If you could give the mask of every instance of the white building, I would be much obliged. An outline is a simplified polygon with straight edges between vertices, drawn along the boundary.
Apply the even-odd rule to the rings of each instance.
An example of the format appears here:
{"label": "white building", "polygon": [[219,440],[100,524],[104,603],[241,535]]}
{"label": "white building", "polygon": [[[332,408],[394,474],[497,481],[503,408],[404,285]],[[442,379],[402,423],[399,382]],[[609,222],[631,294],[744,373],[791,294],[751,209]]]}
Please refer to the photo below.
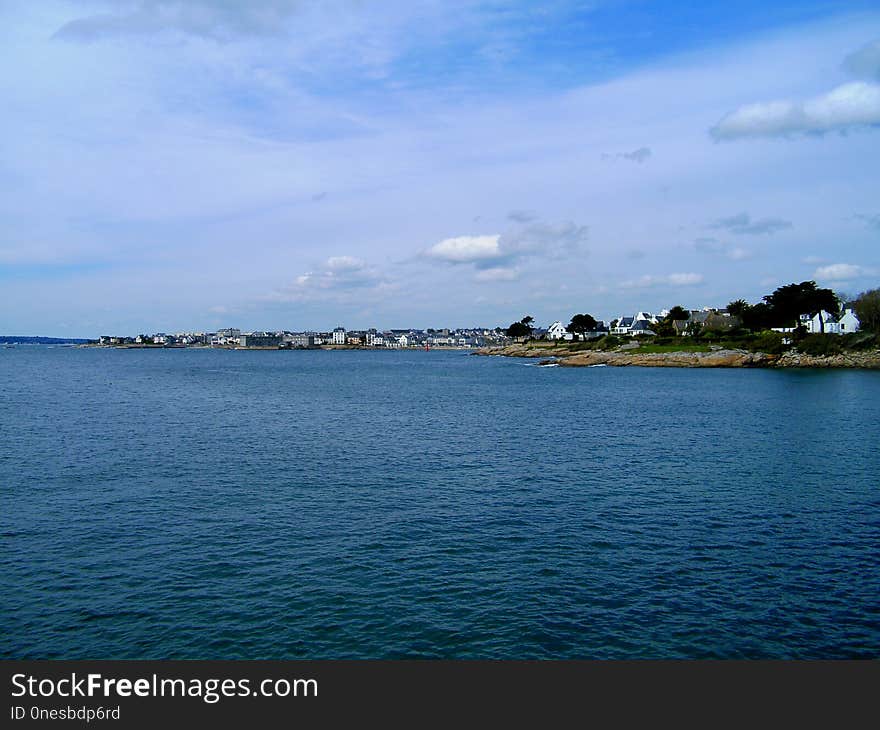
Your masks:
{"label": "white building", "polygon": [[800,315],[799,320],[801,326],[805,327],[808,333],[813,334],[819,333],[832,334],[839,334],[839,329],[836,318],[831,314],[823,310],[814,315],[806,314]]}
{"label": "white building", "polygon": [[819,333],[832,334],[846,334],[859,331],[859,320],[852,309],[846,309],[840,319],[823,310],[814,315],[802,314],[799,319],[801,325],[805,327],[808,333],[813,334]]}
{"label": "white building", "polygon": [[651,328],[651,322],[647,319],[638,318],[633,324],[628,333],[632,337],[639,335],[644,335],[655,336],[656,334]]}
{"label": "white building", "polygon": [[853,332],[858,332],[860,328],[860,323],[858,318],[853,309],[849,308],[844,310],[844,314],[839,318],[838,322],[840,329],[840,334],[847,334]]}
{"label": "white building", "polygon": [[548,326],[546,337],[550,340],[571,339],[571,335],[566,330],[565,326],[561,322],[557,321]]}
{"label": "white building", "polygon": [[654,334],[650,329],[650,325],[658,322],[657,318],[649,312],[639,311],[632,317],[619,317],[615,326],[611,329],[611,333],[617,335],[632,335],[650,332],[650,334]]}
{"label": "white building", "polygon": [[333,330],[332,337],[332,343],[335,345],[346,345],[346,330],[342,327],[338,327]]}
{"label": "white building", "polygon": [[611,330],[614,335],[622,335],[629,334],[630,331],[634,322],[634,317],[624,317],[622,316],[617,319],[615,326]]}

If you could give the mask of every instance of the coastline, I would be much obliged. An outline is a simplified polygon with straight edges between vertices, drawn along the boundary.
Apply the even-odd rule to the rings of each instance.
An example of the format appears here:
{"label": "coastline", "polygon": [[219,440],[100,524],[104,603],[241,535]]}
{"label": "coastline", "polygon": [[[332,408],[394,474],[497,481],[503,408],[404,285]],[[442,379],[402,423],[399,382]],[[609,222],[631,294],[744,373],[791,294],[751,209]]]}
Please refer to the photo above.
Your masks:
{"label": "coastline", "polygon": [[633,366],[637,367],[724,368],[817,368],[880,369],[880,350],[854,351],[828,356],[814,356],[792,350],[779,355],[736,349],[717,349],[706,352],[674,351],[660,353],[640,352],[638,348],[607,350],[591,350],[572,352],[564,347],[535,346],[523,344],[481,349],[475,350],[474,355],[531,358],[542,358],[548,364],[552,363],[564,367],[586,367],[601,365],[618,367]]}
{"label": "coastline", "polygon": [[[390,348],[379,346],[357,345],[318,345],[306,347],[254,346],[190,344],[184,345],[176,344],[172,345],[128,343],[122,344],[102,344],[94,342],[90,343],[71,345],[78,348],[123,349],[127,350],[132,349],[167,350],[167,349],[249,351],[351,351],[355,350],[362,351],[424,351],[425,347],[415,346]],[[428,351],[451,351],[474,352],[475,348],[471,346],[431,345]]]}

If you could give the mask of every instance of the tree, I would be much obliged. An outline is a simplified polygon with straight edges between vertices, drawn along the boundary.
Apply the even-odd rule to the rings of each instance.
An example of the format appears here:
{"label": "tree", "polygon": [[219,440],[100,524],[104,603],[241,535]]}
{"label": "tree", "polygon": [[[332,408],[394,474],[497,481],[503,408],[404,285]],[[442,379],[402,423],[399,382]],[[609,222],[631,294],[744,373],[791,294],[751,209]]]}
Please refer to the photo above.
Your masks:
{"label": "tree", "polygon": [[772,308],[765,302],[761,302],[755,305],[751,305],[743,311],[742,316],[743,327],[755,332],[766,330],[773,326],[772,321]]}
{"label": "tree", "polygon": [[799,315],[804,314],[814,315],[823,310],[836,315],[839,310],[839,301],[833,290],[818,288],[815,281],[806,281],[799,284],[794,283],[777,288],[772,294],[762,297],[770,309],[770,320],[772,326],[797,326]]}
{"label": "tree", "polygon": [[534,321],[532,316],[527,316],[518,322],[515,322],[510,325],[505,332],[506,336],[515,338],[528,337],[531,335],[533,328],[530,323]]}
{"label": "tree", "polygon": [[675,335],[676,331],[673,325],[673,320],[670,315],[651,325],[651,330],[657,335],[661,337],[670,337]]}
{"label": "tree", "polygon": [[751,306],[746,300],[742,299],[731,301],[727,306],[728,313],[739,318],[743,322],[745,317]]}
{"label": "tree", "polygon": [[860,294],[853,303],[853,308],[859,320],[860,329],[878,334],[880,334],[880,289],[873,289]]}
{"label": "tree", "polygon": [[566,326],[566,331],[575,334],[579,334],[584,339],[586,339],[586,333],[595,331],[598,322],[589,314],[577,314],[572,317],[570,324]]}
{"label": "tree", "polygon": [[669,312],[666,318],[671,322],[676,320],[681,321],[690,319],[690,313],[681,306],[676,304]]}

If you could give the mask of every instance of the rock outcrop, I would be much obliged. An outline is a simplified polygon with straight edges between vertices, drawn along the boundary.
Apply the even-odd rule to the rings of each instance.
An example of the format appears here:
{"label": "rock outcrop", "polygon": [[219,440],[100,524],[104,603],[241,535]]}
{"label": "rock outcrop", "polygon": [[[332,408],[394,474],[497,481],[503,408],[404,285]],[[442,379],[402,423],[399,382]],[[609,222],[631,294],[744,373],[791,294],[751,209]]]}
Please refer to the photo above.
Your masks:
{"label": "rock outcrop", "polygon": [[523,344],[517,344],[499,348],[482,348],[474,353],[480,355],[499,355],[513,357],[542,358],[548,362],[555,362],[564,367],[587,367],[596,365],[657,367],[790,368],[853,368],[880,369],[880,351],[875,350],[860,352],[852,351],[837,355],[825,356],[812,356],[793,350],[780,355],[736,349],[720,349],[708,352],[693,352],[683,351],[659,353],[641,352],[637,349],[604,351],[598,350],[585,350],[573,353],[565,347],[552,347]]}
{"label": "rock outcrop", "polygon": [[793,350],[781,355],[775,366],[780,367],[809,368],[857,368],[880,369],[880,351],[875,350],[865,351],[850,351],[836,355],[822,356],[807,355]]}
{"label": "rock outcrop", "polygon": [[768,367],[774,364],[775,356],[738,350],[720,350],[712,352],[680,352],[658,353],[640,353],[636,350],[627,352],[586,352],[560,359],[559,365],[573,367],[601,364],[616,366],[677,367]]}

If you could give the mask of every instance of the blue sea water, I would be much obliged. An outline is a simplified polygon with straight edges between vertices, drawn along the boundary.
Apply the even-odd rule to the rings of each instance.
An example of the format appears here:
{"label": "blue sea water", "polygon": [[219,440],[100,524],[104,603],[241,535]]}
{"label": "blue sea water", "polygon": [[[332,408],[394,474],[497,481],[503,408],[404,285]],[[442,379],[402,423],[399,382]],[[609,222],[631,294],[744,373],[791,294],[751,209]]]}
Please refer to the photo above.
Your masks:
{"label": "blue sea water", "polygon": [[880,656],[880,373],[856,371],[691,370],[635,368],[538,368],[533,361],[474,357],[458,352],[269,352],[21,347],[0,351],[0,656],[7,658],[834,658]]}

